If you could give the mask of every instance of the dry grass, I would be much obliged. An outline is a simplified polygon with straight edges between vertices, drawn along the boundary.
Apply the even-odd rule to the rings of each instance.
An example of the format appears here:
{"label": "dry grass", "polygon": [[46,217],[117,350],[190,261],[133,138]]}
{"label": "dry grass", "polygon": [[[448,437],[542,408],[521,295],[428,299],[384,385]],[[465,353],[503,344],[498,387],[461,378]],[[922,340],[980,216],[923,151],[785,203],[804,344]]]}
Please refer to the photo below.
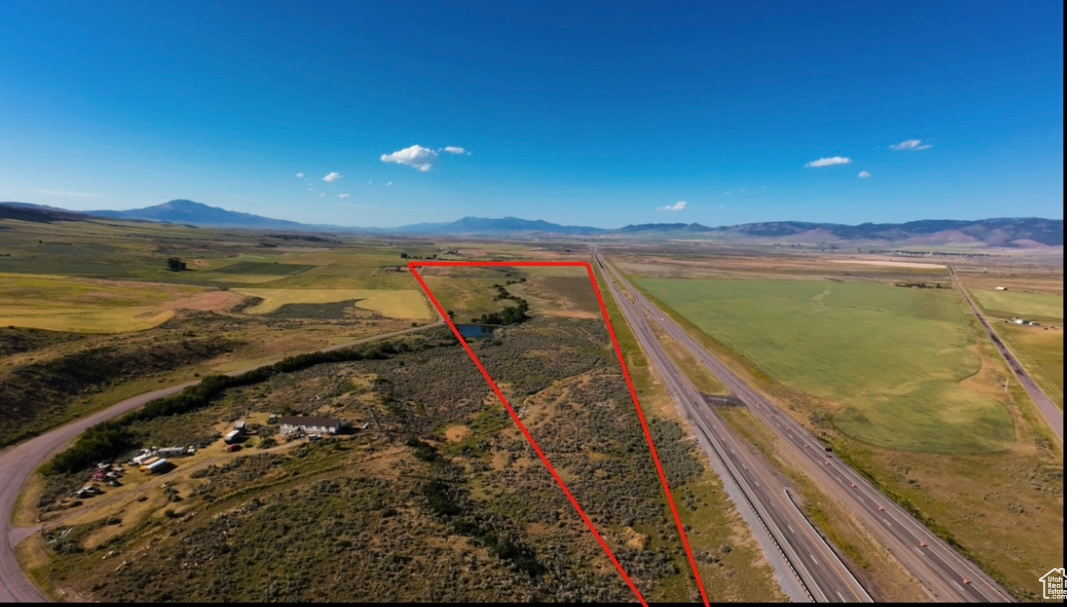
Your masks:
{"label": "dry grass", "polygon": [[375,311],[389,318],[427,320],[431,318],[431,311],[423,294],[417,290],[342,289],[257,289],[246,288],[234,290],[238,293],[263,299],[260,303],[244,311],[249,314],[258,315],[272,313],[289,304],[322,304],[340,302],[357,299],[356,307]]}
{"label": "dry grass", "polygon": [[120,333],[150,329],[174,317],[175,310],[195,303],[206,306],[206,289],[201,287],[154,283],[69,278],[57,276],[13,274],[0,274],[0,326],[11,326],[60,331],[95,333]]}

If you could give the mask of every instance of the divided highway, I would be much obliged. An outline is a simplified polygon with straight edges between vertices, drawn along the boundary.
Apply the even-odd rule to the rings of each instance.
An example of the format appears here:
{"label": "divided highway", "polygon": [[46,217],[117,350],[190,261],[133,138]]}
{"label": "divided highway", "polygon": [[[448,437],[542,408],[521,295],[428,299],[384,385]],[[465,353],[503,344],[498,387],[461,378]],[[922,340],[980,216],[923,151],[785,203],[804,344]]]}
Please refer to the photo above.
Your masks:
{"label": "divided highway", "polygon": [[[742,441],[723,424],[691,382],[669,356],[646,321],[642,298],[636,296],[632,302],[613,284],[606,265],[597,259],[597,264],[618,306],[641,346],[679,407],[688,417],[703,448],[715,466],[718,461],[722,467],[716,473],[733,478],[740,495],[747,499],[754,514],[763,525],[768,538],[758,537],[768,556],[776,555],[766,544],[769,540],[778,548],[781,560],[770,559],[782,585],[795,602],[872,602],[872,599],[838,556],[798,509],[781,481],[769,468],[768,463],[742,445]],[[791,585],[783,583],[787,570],[792,573],[797,582],[792,593]]]}
{"label": "divided highway", "polygon": [[[619,306],[650,360],[664,377],[664,381],[680,384],[671,391],[680,393],[693,422],[716,431],[724,427],[714,411],[706,404],[685,376],[663,371],[672,364],[645,318],[650,316],[673,339],[685,348],[754,413],[798,454],[797,464],[815,480],[824,491],[839,501],[855,519],[887,548],[936,600],[951,602],[1005,602],[1014,600],[1000,585],[940,539],[909,514],[874,488],[856,472],[834,457],[795,421],[752,388],[625,280],[596,253],[595,259]],[[810,577],[821,574],[818,584],[841,593],[843,575],[807,570],[798,573]],[[612,283],[611,273],[633,298],[631,303]],[[826,591],[820,600],[836,600]],[[781,526],[774,533],[794,532]],[[758,488],[742,486],[743,490]]]}
{"label": "divided highway", "polygon": [[953,267],[949,265],[948,268],[956,289],[963,297],[1001,355],[1048,425],[1054,432],[1059,442],[1063,445],[1064,418],[1063,413],[1056,405],[1032,379],[1016,358],[999,337],[977,307],[960,281]]}

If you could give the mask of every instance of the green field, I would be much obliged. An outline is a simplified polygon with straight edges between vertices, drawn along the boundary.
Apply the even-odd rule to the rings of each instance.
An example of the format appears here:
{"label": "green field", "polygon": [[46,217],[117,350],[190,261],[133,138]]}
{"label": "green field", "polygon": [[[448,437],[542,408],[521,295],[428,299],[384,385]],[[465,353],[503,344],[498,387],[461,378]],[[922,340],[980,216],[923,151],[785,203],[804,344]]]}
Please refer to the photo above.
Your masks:
{"label": "green field", "polygon": [[317,267],[312,265],[280,263],[250,262],[240,262],[215,270],[218,273],[230,274],[284,276],[300,273]]}
{"label": "green field", "polygon": [[1023,365],[1046,394],[1051,399],[1060,407],[1064,408],[1064,388],[1065,378],[1064,355],[1065,348],[1064,333],[1058,326],[1062,326],[1065,320],[1063,296],[1015,291],[973,290],[973,294],[986,316],[1005,319],[1020,318],[1037,321],[1055,328],[994,323],[999,334],[1019,358]]}
{"label": "green field", "polygon": [[973,294],[987,315],[1005,318],[1018,317],[1053,322],[1064,322],[1064,300],[1062,296],[1012,291],[1005,291],[973,290]]}
{"label": "green field", "polygon": [[876,283],[781,280],[638,279],[638,284],[706,332],[739,351],[776,380],[794,388],[838,403],[844,407],[833,419],[837,428],[857,439],[884,447],[914,451],[974,453],[1002,450],[1015,441],[1013,424],[1006,407],[966,380],[979,371],[980,361],[970,348],[975,342],[958,294],[949,289],[903,289]]}
{"label": "green field", "polygon": [[1065,368],[1065,334],[1063,330],[1047,330],[1043,328],[1005,324],[997,329],[1001,336],[1020,359],[1023,365],[1046,394],[1051,399],[1060,407],[1064,408]]}

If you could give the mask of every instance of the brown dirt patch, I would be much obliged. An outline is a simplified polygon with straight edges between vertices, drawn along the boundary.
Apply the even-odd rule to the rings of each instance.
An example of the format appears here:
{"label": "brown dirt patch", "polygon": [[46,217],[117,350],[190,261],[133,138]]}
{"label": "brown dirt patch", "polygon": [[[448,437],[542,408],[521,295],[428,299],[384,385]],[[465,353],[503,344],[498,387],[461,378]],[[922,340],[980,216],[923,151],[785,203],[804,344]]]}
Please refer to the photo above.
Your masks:
{"label": "brown dirt patch", "polygon": [[447,440],[454,443],[459,442],[471,434],[471,430],[465,425],[456,425],[446,429],[445,434]]}
{"label": "brown dirt patch", "polygon": [[243,301],[244,297],[231,291],[209,291],[185,298],[174,300],[168,303],[167,308],[202,311],[225,311],[234,307]]}
{"label": "brown dirt patch", "polygon": [[647,546],[649,538],[643,534],[635,530],[631,527],[626,527],[623,532],[623,537],[625,540],[627,546],[638,551],[644,550]]}

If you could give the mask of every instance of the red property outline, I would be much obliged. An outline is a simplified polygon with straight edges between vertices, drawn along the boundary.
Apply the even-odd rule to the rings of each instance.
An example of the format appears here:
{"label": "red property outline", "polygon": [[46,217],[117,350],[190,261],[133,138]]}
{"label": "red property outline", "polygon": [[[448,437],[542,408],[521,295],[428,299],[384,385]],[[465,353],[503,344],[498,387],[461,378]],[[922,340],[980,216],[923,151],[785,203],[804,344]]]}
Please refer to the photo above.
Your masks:
{"label": "red property outline", "polygon": [[583,261],[488,261],[409,261],[407,266],[446,324],[451,330],[526,439],[584,522],[589,530],[642,605],[647,605],[646,601],[624,570],[598,531],[573,496],[497,386],[415,268],[425,266],[448,267],[584,267],[587,271],[614,349],[631,396],[668,503],[704,604],[709,605],[707,596],[668,484],[613,328],[590,263]]}

